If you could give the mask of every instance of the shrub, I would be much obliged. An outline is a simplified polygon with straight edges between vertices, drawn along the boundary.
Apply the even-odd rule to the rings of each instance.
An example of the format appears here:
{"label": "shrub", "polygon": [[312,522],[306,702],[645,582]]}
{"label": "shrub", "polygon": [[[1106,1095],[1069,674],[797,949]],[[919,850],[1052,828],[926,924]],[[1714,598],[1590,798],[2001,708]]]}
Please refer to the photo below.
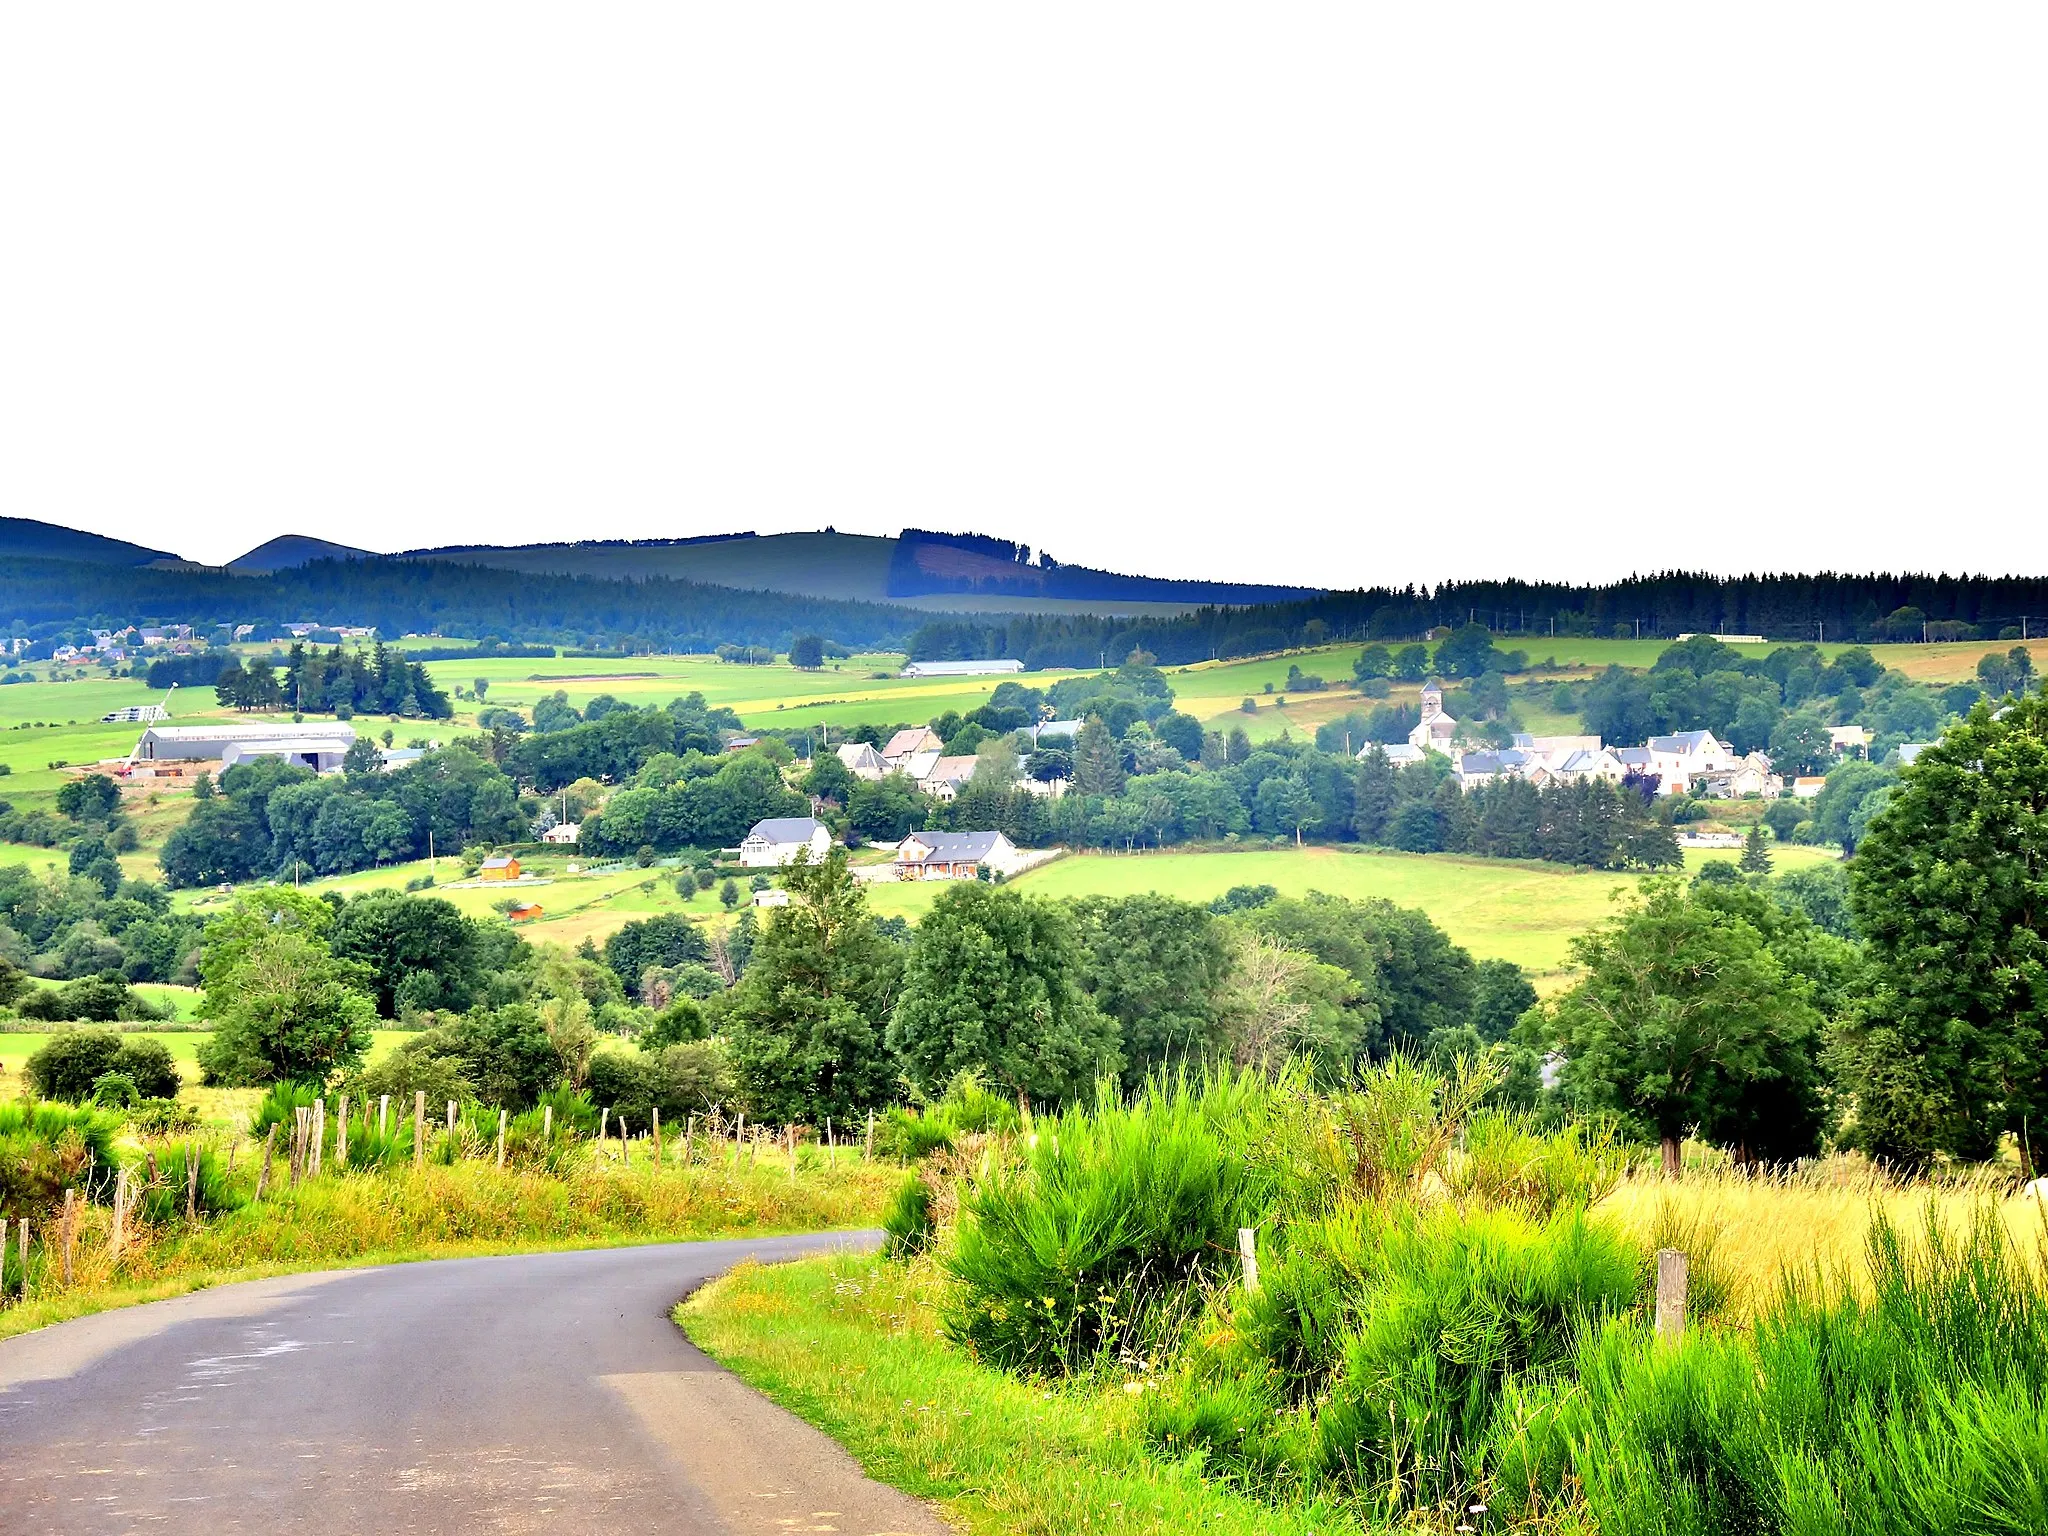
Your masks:
{"label": "shrub", "polygon": [[27,1059],[24,1070],[31,1091],[42,1098],[78,1103],[92,1099],[99,1081],[111,1073],[129,1078],[137,1097],[175,1097],[182,1085],[176,1066],[163,1042],[145,1037],[125,1037],[115,1030],[103,1028],[62,1029]]}
{"label": "shrub", "polygon": [[948,1335],[985,1361],[1029,1374],[1058,1375],[1082,1370],[1106,1353],[1143,1348],[1169,1337],[1204,1283],[1235,1253],[1236,1231],[1270,1203],[1273,1191],[1247,1148],[1256,1142],[1269,1087],[1253,1077],[1219,1074],[1199,1080],[1154,1081],[1127,1105],[1106,1096],[1095,1111],[1071,1110],[1043,1124],[1020,1169],[998,1166],[962,1193],[959,1239],[945,1263],[955,1283],[944,1313]]}
{"label": "shrub", "polygon": [[89,1107],[77,1108],[56,1104],[0,1103],[0,1208],[18,1216],[45,1215],[61,1204],[65,1188],[77,1188],[88,1200],[102,1197],[111,1189],[118,1164],[113,1142],[120,1123],[118,1115]]}
{"label": "shrub", "polygon": [[125,1109],[135,1104],[141,1097],[134,1080],[125,1074],[115,1071],[108,1071],[95,1080],[89,1102],[98,1107]]}
{"label": "shrub", "polygon": [[935,1221],[932,1208],[932,1192],[922,1179],[913,1174],[900,1188],[884,1216],[885,1253],[892,1258],[911,1258],[927,1249],[935,1237]]}
{"label": "shrub", "polygon": [[247,1199],[227,1175],[225,1160],[211,1147],[189,1141],[170,1144],[157,1161],[155,1179],[144,1179],[131,1207],[138,1220],[162,1226],[182,1219],[186,1212],[192,1166],[196,1161],[198,1178],[193,1207],[200,1216],[216,1215],[240,1208]]}
{"label": "shrub", "polygon": [[201,1119],[196,1107],[169,1098],[149,1098],[141,1101],[130,1109],[127,1116],[130,1127],[140,1136],[147,1138],[167,1136],[197,1129]]}
{"label": "shrub", "polygon": [[952,1145],[953,1129],[942,1117],[892,1105],[875,1123],[874,1154],[882,1159],[906,1164],[920,1162],[934,1153]]}

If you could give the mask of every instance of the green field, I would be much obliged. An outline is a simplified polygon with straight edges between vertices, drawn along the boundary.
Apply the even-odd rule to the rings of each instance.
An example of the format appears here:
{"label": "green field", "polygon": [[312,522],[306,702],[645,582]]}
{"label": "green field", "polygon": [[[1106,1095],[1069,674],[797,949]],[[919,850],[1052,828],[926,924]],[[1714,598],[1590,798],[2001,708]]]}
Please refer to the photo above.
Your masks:
{"label": "green field", "polygon": [[[1537,974],[1557,971],[1567,963],[1569,941],[1612,913],[1616,896],[1633,888],[1640,877],[1574,869],[1543,863],[1410,854],[1353,847],[1308,847],[1297,849],[1069,855],[1011,882],[1018,891],[1048,898],[1159,893],[1205,904],[1237,885],[1270,884],[1286,897],[1317,891],[1348,898],[1382,898],[1421,909],[1478,958],[1506,958]],[[918,918],[929,908],[945,884],[928,882],[870,886],[870,907],[878,913]],[[1830,849],[1785,846],[1772,849],[1779,871],[1833,860]],[[1696,869],[1713,857],[1733,857],[1689,850],[1688,868]]]}

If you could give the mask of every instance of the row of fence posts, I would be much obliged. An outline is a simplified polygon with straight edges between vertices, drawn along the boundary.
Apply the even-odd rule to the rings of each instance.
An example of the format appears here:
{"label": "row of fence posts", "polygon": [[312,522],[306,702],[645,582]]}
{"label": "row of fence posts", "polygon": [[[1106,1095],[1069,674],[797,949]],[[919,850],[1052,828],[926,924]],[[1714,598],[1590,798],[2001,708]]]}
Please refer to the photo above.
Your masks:
{"label": "row of fence posts", "polygon": [[[290,1188],[321,1173],[325,1158],[327,1100],[322,1095],[310,1106],[295,1106],[287,1155],[287,1177]],[[145,1151],[145,1176],[138,1186],[132,1169],[121,1169],[116,1176],[108,1251],[116,1259],[125,1245],[126,1228],[140,1190],[157,1187],[159,1179],[155,1149]],[[67,1188],[55,1235],[44,1240],[56,1245],[62,1283],[69,1287],[74,1273],[77,1231],[82,1212],[76,1188]],[[10,1225],[18,1253],[16,1295],[27,1295],[31,1224],[27,1218],[0,1218],[0,1282],[4,1282]],[[743,1147],[750,1167],[757,1166],[768,1131],[757,1123],[750,1139],[745,1113],[737,1116],[728,1164],[736,1168]],[[197,1141],[186,1142],[184,1214],[189,1222],[198,1219],[202,1161]],[[256,1201],[264,1199],[271,1183],[281,1121],[267,1129],[254,1194]],[[346,1171],[350,1099],[345,1093],[336,1099],[334,1160],[338,1168]],[[425,1166],[426,1094],[415,1092],[413,1166]],[[772,1139],[786,1155],[790,1182],[798,1178],[800,1142],[795,1124],[790,1124]],[[649,1132],[655,1169],[666,1165],[666,1144],[658,1108],[652,1112]],[[680,1158],[683,1168],[695,1164],[696,1115],[687,1117]],[[494,1164],[505,1167],[509,1114],[499,1109]],[[631,1139],[625,1116],[616,1117],[622,1165],[631,1167]],[[1256,1267],[1248,1231],[1240,1235],[1249,1288],[1256,1288]],[[861,1145],[863,1161],[872,1161],[876,1117],[869,1111]],[[377,1123],[380,1140],[389,1135],[390,1095],[378,1100]],[[823,1142],[829,1157],[839,1147],[834,1119],[826,1117]],[[542,1140],[552,1141],[553,1106],[543,1106]],[[600,1113],[599,1145],[606,1141],[614,1115],[608,1108]],[[451,1134],[457,1123],[457,1103],[446,1103],[446,1126]],[[231,1148],[229,1170],[232,1174],[235,1149]],[[360,1101],[367,1121],[368,1099]]]}
{"label": "row of fence posts", "polygon": [[[126,1243],[126,1233],[136,1200],[143,1190],[156,1188],[160,1180],[154,1148],[145,1153],[145,1177],[138,1182],[132,1169],[123,1168],[116,1170],[107,1251],[110,1260],[118,1260]],[[77,1242],[85,1206],[76,1187],[66,1187],[54,1234],[45,1233],[44,1244],[46,1271],[54,1247],[60,1283],[68,1288],[75,1279]],[[16,1253],[15,1297],[25,1299],[29,1288],[32,1225],[28,1217],[8,1218],[0,1215],[0,1300],[6,1299],[5,1270],[10,1236]],[[185,1146],[184,1187],[184,1212],[187,1222],[197,1221],[200,1192],[201,1159],[197,1141],[188,1141]]]}

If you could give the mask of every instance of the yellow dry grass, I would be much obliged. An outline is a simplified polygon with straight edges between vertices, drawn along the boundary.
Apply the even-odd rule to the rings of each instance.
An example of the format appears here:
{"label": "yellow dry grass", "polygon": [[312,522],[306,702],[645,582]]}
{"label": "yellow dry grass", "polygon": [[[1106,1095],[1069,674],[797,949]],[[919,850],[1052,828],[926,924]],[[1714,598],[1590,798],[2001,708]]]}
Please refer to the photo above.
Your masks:
{"label": "yellow dry grass", "polygon": [[1768,1301],[1783,1278],[1820,1274],[1859,1287],[1865,1281],[1864,1248],[1873,1219],[1881,1212],[1911,1241],[1924,1232],[1930,1208],[1949,1232],[1966,1232],[1977,1210],[1994,1207],[2022,1250],[2048,1269],[2048,1203],[2006,1194],[2008,1187],[1964,1179],[1899,1182],[1855,1157],[1836,1157],[1787,1173],[1747,1175],[1732,1169],[1691,1169],[1678,1181],[1652,1174],[1628,1178],[1597,1208],[1603,1217],[1634,1236],[1651,1241],[1676,1218],[1681,1228],[1712,1235],[1713,1260],[1734,1282],[1733,1307],[1745,1315]]}

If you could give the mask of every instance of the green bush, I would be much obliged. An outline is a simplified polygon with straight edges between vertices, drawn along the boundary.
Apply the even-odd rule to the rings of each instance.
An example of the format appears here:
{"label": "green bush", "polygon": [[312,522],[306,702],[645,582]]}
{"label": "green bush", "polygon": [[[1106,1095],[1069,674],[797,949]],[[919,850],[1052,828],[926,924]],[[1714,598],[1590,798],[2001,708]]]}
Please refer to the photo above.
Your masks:
{"label": "green bush", "polygon": [[126,1109],[137,1103],[142,1096],[132,1078],[118,1071],[108,1071],[95,1080],[89,1102],[98,1107],[116,1109]]}
{"label": "green bush", "polygon": [[935,1223],[932,1208],[932,1192],[922,1179],[914,1175],[902,1185],[884,1216],[885,1252],[889,1257],[902,1259],[916,1256],[928,1249],[935,1236]]}
{"label": "green bush", "polygon": [[953,1128],[939,1116],[893,1105],[876,1120],[874,1140],[874,1155],[885,1160],[908,1164],[921,1161],[935,1152],[952,1146]]}
{"label": "green bush", "polygon": [[167,1136],[196,1129],[201,1121],[197,1108],[174,1099],[151,1098],[142,1100],[131,1108],[127,1115],[128,1123],[137,1135],[147,1138]]}
{"label": "green bush", "polygon": [[1990,1208],[1961,1239],[1946,1233],[1931,1210],[1923,1243],[1909,1245],[1880,1214],[1868,1239],[1869,1294],[1822,1276],[1790,1280],[1748,1334],[1698,1329],[1676,1347],[1656,1343],[1641,1320],[1615,1320],[1584,1339],[1567,1376],[1511,1390],[1492,1431],[1493,1504],[1511,1517],[1574,1506],[1606,1536],[1728,1536],[1755,1531],[1844,1532],[1864,1536],[2042,1531],[2048,1524],[2048,1278],[2019,1249]]}
{"label": "green bush", "polygon": [[109,1028],[69,1028],[60,1030],[26,1060],[24,1071],[30,1090],[39,1097],[81,1104],[92,1098],[97,1083],[110,1073],[129,1077],[140,1097],[175,1097],[182,1083],[167,1047],[160,1041],[143,1037],[127,1037]]}
{"label": "green bush", "polygon": [[198,1179],[194,1208],[200,1216],[218,1215],[242,1207],[247,1198],[228,1177],[225,1160],[211,1147],[188,1141],[170,1144],[157,1159],[155,1180],[144,1179],[131,1207],[137,1219],[163,1226],[183,1218],[187,1209],[188,1185],[192,1164],[197,1161]]}
{"label": "green bush", "polygon": [[1272,1088],[1251,1076],[1221,1075],[1152,1083],[1127,1105],[1107,1096],[1094,1111],[1074,1109],[1040,1125],[1020,1170],[999,1166],[963,1191],[959,1239],[944,1262],[954,1282],[944,1313],[948,1335],[986,1362],[1029,1374],[1058,1375],[1083,1370],[1108,1353],[1150,1349],[1166,1341],[1197,1301],[1201,1285],[1233,1260],[1238,1227],[1252,1224],[1274,1198],[1266,1170],[1250,1155]]}
{"label": "green bush", "polygon": [[17,1216],[45,1216],[61,1204],[65,1188],[76,1188],[88,1199],[99,1199],[111,1190],[118,1164],[114,1143],[121,1117],[99,1109],[56,1104],[0,1103],[0,1209]]}

